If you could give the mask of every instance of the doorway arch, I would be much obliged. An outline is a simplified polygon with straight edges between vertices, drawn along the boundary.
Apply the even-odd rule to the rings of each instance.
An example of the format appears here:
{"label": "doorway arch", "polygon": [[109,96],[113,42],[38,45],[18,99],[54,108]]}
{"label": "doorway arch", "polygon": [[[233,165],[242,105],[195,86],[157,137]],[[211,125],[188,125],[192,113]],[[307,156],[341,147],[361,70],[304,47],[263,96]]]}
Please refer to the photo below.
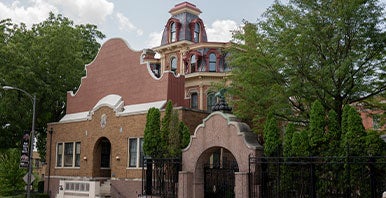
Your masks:
{"label": "doorway arch", "polygon": [[194,182],[202,182],[200,178],[203,178],[204,186],[204,198],[221,198],[225,197],[230,198],[235,198],[234,186],[235,188],[235,172],[239,172],[238,164],[235,158],[232,153],[228,150],[222,147],[213,147],[204,151],[197,162],[196,169],[195,173],[197,174],[195,178],[198,179]]}
{"label": "doorway arch", "polygon": [[94,146],[93,159],[93,176],[96,177],[111,177],[111,143],[108,138],[104,137],[100,137],[96,142]]}

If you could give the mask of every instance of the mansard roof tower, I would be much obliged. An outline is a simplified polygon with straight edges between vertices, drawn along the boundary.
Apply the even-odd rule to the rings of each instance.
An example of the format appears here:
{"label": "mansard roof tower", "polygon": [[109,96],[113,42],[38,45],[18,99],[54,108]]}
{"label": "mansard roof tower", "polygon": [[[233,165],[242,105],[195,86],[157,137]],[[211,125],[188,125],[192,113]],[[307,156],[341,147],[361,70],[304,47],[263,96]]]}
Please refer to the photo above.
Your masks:
{"label": "mansard roof tower", "polygon": [[[161,45],[150,50],[146,50],[146,54],[151,56],[158,52],[161,58],[156,61],[152,59],[152,69],[155,73],[162,73],[170,71],[177,75],[185,75],[185,96],[186,106],[195,109],[211,111],[211,107],[215,104],[214,90],[212,87],[213,83],[222,81],[227,75],[228,68],[225,61],[226,54],[223,49],[230,43],[214,42],[208,42],[208,40],[203,20],[198,15],[202,12],[196,6],[188,2],[184,2],[176,5],[169,12],[171,15],[166,24],[162,36]],[[146,55],[142,57],[150,57]]]}

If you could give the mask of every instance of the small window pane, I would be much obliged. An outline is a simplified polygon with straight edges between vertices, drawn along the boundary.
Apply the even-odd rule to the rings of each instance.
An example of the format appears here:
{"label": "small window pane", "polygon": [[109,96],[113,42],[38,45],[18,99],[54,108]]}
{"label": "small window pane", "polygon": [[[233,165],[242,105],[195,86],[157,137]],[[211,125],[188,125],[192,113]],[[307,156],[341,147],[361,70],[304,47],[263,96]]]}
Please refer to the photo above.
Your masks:
{"label": "small window pane", "polygon": [[215,72],[216,70],[216,55],[213,53],[212,52],[209,56],[209,71],[211,72]]}
{"label": "small window pane", "polygon": [[212,111],[212,107],[216,104],[216,100],[215,95],[214,93],[209,93],[207,96],[207,111]]}
{"label": "small window pane", "polygon": [[177,68],[177,58],[173,57],[171,59],[171,70],[174,72],[176,72]]}
{"label": "small window pane", "polygon": [[200,27],[199,23],[197,23],[195,24],[194,35],[194,42],[199,42],[200,28]]}
{"label": "small window pane", "polygon": [[191,62],[190,60],[191,64],[191,73],[195,72],[196,70],[196,56],[194,55],[191,56]]}
{"label": "small window pane", "polygon": [[80,144],[81,146],[80,142],[77,142],[76,145],[75,151],[76,149],[75,158],[75,167],[80,167]]}
{"label": "small window pane", "polygon": [[175,42],[176,40],[176,25],[173,21],[173,23],[171,23],[170,28],[171,29],[170,40],[171,42]]}
{"label": "small window pane", "polygon": [[73,146],[74,146],[72,142],[70,143],[65,143],[64,158],[64,167],[72,167],[73,163],[73,152],[74,154],[73,149],[74,149]]}
{"label": "small window pane", "polygon": [[129,139],[129,167],[136,167],[137,159],[137,139],[135,138],[131,139]]}
{"label": "small window pane", "polygon": [[192,93],[191,96],[191,108],[193,109],[197,109],[198,107],[198,97],[197,93]]}
{"label": "small window pane", "polygon": [[139,162],[140,165],[138,166],[143,167],[143,158],[144,154],[143,149],[143,145],[144,139],[142,138],[139,139],[140,143],[140,147],[139,150],[140,148],[139,158],[140,164]]}
{"label": "small window pane", "polygon": [[62,163],[63,149],[63,144],[61,143],[60,142],[57,146],[57,167],[62,167]]}

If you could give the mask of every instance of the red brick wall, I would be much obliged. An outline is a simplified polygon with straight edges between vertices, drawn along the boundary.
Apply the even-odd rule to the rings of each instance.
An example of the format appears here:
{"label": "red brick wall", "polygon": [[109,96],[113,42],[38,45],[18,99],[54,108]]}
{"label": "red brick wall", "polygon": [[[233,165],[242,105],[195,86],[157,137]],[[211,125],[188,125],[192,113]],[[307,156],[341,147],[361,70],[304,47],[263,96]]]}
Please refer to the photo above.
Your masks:
{"label": "red brick wall", "polygon": [[183,115],[181,115],[181,119],[188,127],[190,129],[191,135],[193,135],[195,130],[198,125],[203,123],[203,119],[204,119],[210,114],[208,113],[203,111],[197,110],[186,110],[179,112]]}
{"label": "red brick wall", "polygon": [[[169,77],[168,88],[167,94],[167,98],[172,100],[175,107],[176,106],[182,106],[187,107],[184,99],[185,79],[184,77],[174,78],[176,77]],[[170,72],[167,72],[166,74],[175,76]]]}
{"label": "red brick wall", "polygon": [[[183,76],[177,79],[171,73],[167,73],[159,79],[154,79],[149,72],[146,64],[140,64],[140,59],[141,51],[132,51],[122,39],[112,39],[103,44],[97,56],[93,62],[86,66],[87,74],[82,80],[81,84],[77,92],[73,96],[69,91],[67,94],[67,113],[73,113],[91,110],[98,101],[109,94],[116,94],[121,96],[126,105],[166,100],[170,97],[182,104],[179,100],[180,95],[179,91],[184,92],[173,82],[180,83],[184,82]],[[169,85],[169,92],[168,89],[168,83],[170,80],[173,84]],[[175,85],[178,88],[174,89]]]}

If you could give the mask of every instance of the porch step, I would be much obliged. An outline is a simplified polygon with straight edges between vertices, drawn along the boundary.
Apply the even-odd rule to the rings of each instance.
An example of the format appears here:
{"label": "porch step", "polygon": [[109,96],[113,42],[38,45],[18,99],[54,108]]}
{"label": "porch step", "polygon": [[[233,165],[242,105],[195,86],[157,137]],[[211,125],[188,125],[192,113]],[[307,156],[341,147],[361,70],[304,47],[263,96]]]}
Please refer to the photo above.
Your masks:
{"label": "porch step", "polygon": [[101,183],[99,196],[97,197],[102,198],[110,198],[111,196],[111,191],[110,193],[111,187],[111,181],[109,180],[104,181],[103,183]]}

